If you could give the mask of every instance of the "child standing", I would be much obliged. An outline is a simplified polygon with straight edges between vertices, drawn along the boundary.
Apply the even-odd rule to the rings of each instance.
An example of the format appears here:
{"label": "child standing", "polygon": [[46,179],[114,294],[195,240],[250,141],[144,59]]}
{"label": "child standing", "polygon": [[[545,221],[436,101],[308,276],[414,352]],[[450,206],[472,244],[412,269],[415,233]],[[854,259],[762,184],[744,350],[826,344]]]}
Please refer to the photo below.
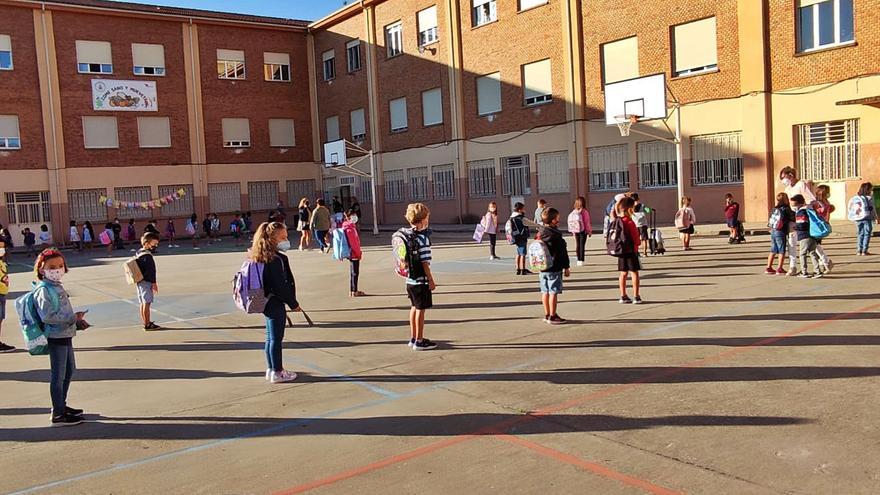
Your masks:
{"label": "child standing", "polygon": [[244,234],[249,242],[251,239],[250,237],[253,231],[253,225],[250,211],[245,213],[243,220],[244,226]]}
{"label": "child standing", "polygon": [[539,225],[541,225],[543,214],[547,207],[547,203],[545,199],[542,198],[537,201],[537,207],[534,213],[534,222]]}
{"label": "child standing", "polygon": [[81,251],[82,245],[81,240],[77,226],[75,220],[71,220],[69,224],[69,241],[76,251]]}
{"label": "child standing", "polygon": [[86,250],[91,250],[95,237],[94,231],[92,225],[90,221],[86,221],[83,227],[82,232],[82,239]]}
{"label": "child standing", "polygon": [[[6,254],[6,246],[5,239],[0,239],[0,331],[2,331],[2,325],[6,315],[6,299],[9,289],[8,265],[3,260]],[[0,341],[0,353],[5,353],[14,351],[15,347],[6,344]]]}
{"label": "child standing", "polygon": [[408,239],[407,246],[407,259],[413,261],[409,265],[409,274],[406,281],[407,293],[411,303],[409,319],[411,334],[409,345],[414,351],[432,350],[436,348],[437,344],[423,337],[426,311],[433,306],[432,293],[436,286],[430,266],[432,257],[430,240],[426,232],[429,225],[430,210],[424,204],[418,203],[408,204],[405,217],[411,228],[402,229],[403,235]]}
{"label": "child standing", "polygon": [[[765,273],[769,275],[785,275],[786,272],[783,267],[785,259],[785,255],[790,224],[794,221],[794,213],[790,207],[789,203],[789,199],[786,193],[779,193],[777,196],[777,202],[775,208],[771,211],[768,223],[771,235],[771,247],[766,269]],[[773,265],[777,254],[779,258],[778,266],[774,269]]]}
{"label": "child standing", "polygon": [[857,240],[857,255],[862,256],[870,255],[869,250],[869,245],[872,234],[874,221],[880,222],[873,200],[873,185],[869,182],[861,184],[857,194],[849,201],[848,208],[848,218],[856,223],[858,235]]}
{"label": "child standing", "polygon": [[[110,241],[106,243],[107,251],[108,256],[112,256],[112,252],[114,247],[115,240],[114,227],[112,223],[108,222],[105,226],[104,232],[101,234],[105,236],[105,240]],[[102,239],[102,244],[104,241]]]}
{"label": "child standing", "polygon": [[538,229],[538,239],[545,244],[553,260],[552,264],[539,274],[540,289],[542,294],[542,302],[545,314],[543,322],[556,325],[567,322],[557,314],[558,297],[563,291],[563,277],[570,277],[570,263],[567,251],[567,245],[561,233],[558,229],[560,213],[554,208],[548,208],[543,213],[542,222],[543,226]]}
{"label": "child standing", "polygon": [[25,228],[22,232],[24,245],[25,245],[27,254],[29,257],[35,255],[35,251],[36,237],[34,233],[29,228]]}
{"label": "child standing", "polygon": [[240,214],[236,214],[230,224],[230,232],[234,240],[235,246],[239,246],[243,245],[241,240],[243,227],[243,223]]}
{"label": "child standing", "polygon": [[[810,236],[810,222],[806,203],[803,195],[797,194],[791,198],[791,204],[795,212],[795,231],[797,236],[800,277],[805,278],[821,278],[822,274],[819,265],[819,259],[816,249],[816,240]],[[808,255],[811,259],[813,264],[814,272],[812,276],[808,273],[807,262]]]}
{"label": "child standing", "polygon": [[[138,238],[137,236],[137,232],[134,219],[129,219],[126,229],[125,241],[132,242],[132,243],[136,242]],[[149,229],[149,223],[147,227]]]}
{"label": "child standing", "polygon": [[50,392],[52,404],[51,426],[69,426],[81,423],[83,410],[74,408],[67,405],[68,390],[76,368],[72,340],[78,330],[85,330],[89,326],[84,319],[84,312],[74,312],[68,296],[61,283],[63,277],[68,271],[63,255],[55,248],[45,250],[38,256],[35,266],[35,274],[40,283],[35,286],[34,299],[37,313],[41,319],[48,343],[51,372],[50,377]]}
{"label": "child standing", "polygon": [[350,248],[350,297],[364,297],[366,294],[358,289],[359,273],[360,262],[362,258],[362,253],[361,244],[357,227],[358,217],[353,209],[349,209],[344,214],[344,219],[341,228],[345,236]]}
{"label": "child standing", "polygon": [[142,248],[137,252],[136,256],[137,264],[143,276],[143,280],[137,283],[137,295],[140,306],[140,313],[145,331],[159,330],[162,328],[151,321],[151,305],[154,299],[154,294],[158,293],[157,277],[155,261],[153,255],[160,242],[159,235],[149,232],[143,235],[141,239]]}
{"label": "child standing", "polygon": [[206,241],[208,245],[212,245],[212,213],[208,213],[205,217],[202,222],[202,226],[206,236]]}
{"label": "child standing", "polygon": [[724,212],[728,229],[729,229],[729,244],[739,243],[740,242],[737,230],[738,230],[740,205],[734,201],[733,195],[730,193],[725,194],[725,203]]}
{"label": "child standing", "polygon": [[485,228],[485,233],[489,236],[490,244],[490,260],[497,260],[501,258],[496,255],[497,234],[498,224],[497,204],[493,201],[488,204],[487,212],[481,220],[481,225]]}
{"label": "child standing", "polygon": [[219,216],[215,213],[211,215],[211,226],[210,226],[212,238],[217,242],[223,241],[220,234],[221,224]]}
{"label": "child standing", "polygon": [[518,201],[514,206],[514,210],[509,220],[511,237],[517,251],[515,263],[516,263],[516,275],[528,275],[533,273],[526,269],[526,257],[527,243],[530,236],[529,227],[524,224],[524,204]]}
{"label": "child standing", "polygon": [[41,245],[41,249],[45,249],[49,247],[53,242],[51,233],[50,233],[46,224],[42,224],[40,227],[41,233],[40,231],[39,237]]}
{"label": "child standing", "polygon": [[[631,245],[622,256],[618,257],[619,287],[621,295],[618,303],[625,304],[641,304],[642,300],[640,296],[640,277],[639,242],[640,236],[636,225],[632,218],[634,212],[635,200],[631,197],[624,197],[617,204],[614,214],[621,219],[631,241]],[[630,299],[626,290],[626,281],[628,274],[631,279],[635,298]]]}
{"label": "child standing", "polygon": [[694,232],[694,225],[696,221],[694,211],[691,206],[692,200],[687,196],[683,196],[680,203],[681,207],[677,212],[675,216],[675,226],[678,230],[682,241],[684,251],[691,250],[690,243],[691,237]]}
{"label": "child standing", "polygon": [[586,200],[583,196],[579,196],[574,203],[573,208],[568,217],[568,230],[575,237],[576,248],[577,266],[583,266],[585,261],[585,248],[588,237],[592,235],[591,220],[589,213],[586,208]]}
{"label": "child standing", "polygon": [[[830,216],[835,210],[834,205],[830,203],[829,199],[830,195],[830,186],[822,184],[816,188],[816,200],[812,206],[817,214],[827,222],[830,222]],[[819,257],[823,273],[827,273],[832,270],[834,263],[827,254],[822,245],[822,239],[817,239],[817,253]]]}
{"label": "child standing", "polygon": [[169,248],[180,247],[175,244],[176,230],[175,225],[173,219],[169,218],[167,221],[165,229],[165,234],[169,242],[168,246]]}
{"label": "child standing", "polygon": [[194,250],[200,250],[199,244],[198,223],[197,214],[193,213],[190,217],[185,227],[187,233],[191,236],[192,246]]}

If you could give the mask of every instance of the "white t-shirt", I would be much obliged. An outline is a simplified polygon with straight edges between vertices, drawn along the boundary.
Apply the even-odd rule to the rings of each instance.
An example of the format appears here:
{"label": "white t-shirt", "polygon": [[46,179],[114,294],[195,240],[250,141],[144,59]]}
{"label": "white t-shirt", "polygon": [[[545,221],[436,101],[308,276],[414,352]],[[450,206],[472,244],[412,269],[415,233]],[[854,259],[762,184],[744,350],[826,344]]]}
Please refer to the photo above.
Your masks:
{"label": "white t-shirt", "polygon": [[787,186],[784,191],[790,199],[795,195],[799,194],[803,196],[807,205],[809,205],[816,201],[816,197],[805,180],[800,180],[791,186]]}
{"label": "white t-shirt", "polygon": [[51,234],[48,232],[43,232],[41,231],[40,235],[39,233],[39,238],[42,243],[47,244],[51,244],[52,238]]}

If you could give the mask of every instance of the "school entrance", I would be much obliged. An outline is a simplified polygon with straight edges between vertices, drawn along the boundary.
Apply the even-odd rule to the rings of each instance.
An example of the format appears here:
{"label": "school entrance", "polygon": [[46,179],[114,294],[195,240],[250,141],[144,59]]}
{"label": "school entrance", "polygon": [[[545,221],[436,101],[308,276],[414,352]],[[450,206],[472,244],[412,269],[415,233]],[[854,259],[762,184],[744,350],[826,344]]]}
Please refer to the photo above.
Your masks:
{"label": "school entrance", "polygon": [[44,224],[48,226],[49,232],[52,232],[49,196],[49,191],[40,192],[12,192],[6,193],[6,201],[9,223],[7,227],[12,236],[14,245],[19,248],[24,245],[22,231],[28,227],[38,238],[40,231],[40,226]]}

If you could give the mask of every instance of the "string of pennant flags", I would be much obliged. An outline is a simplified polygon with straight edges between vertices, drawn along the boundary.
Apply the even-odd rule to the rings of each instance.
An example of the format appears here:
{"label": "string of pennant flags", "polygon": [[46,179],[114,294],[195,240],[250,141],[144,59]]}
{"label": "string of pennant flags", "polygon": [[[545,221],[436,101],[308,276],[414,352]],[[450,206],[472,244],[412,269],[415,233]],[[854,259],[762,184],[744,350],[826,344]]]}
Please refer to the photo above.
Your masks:
{"label": "string of pennant flags", "polygon": [[181,199],[186,195],[186,190],[182,188],[171,194],[167,195],[160,198],[152,199],[148,201],[134,202],[117,200],[103,195],[99,197],[98,204],[113,208],[130,208],[128,209],[139,208],[149,210],[156,209]]}

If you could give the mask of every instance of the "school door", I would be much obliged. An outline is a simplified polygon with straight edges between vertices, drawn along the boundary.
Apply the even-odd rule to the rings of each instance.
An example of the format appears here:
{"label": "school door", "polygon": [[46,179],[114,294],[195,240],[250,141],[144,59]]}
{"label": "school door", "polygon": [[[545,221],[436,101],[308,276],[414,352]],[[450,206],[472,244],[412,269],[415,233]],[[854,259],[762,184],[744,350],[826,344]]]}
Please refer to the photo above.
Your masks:
{"label": "school door", "polygon": [[40,225],[47,224],[50,233],[52,229],[50,213],[49,191],[41,192],[22,192],[6,193],[6,203],[8,211],[9,224],[8,228],[12,236],[14,245],[21,248],[24,244],[22,232],[25,228],[29,228],[36,238],[37,245],[39,245]]}
{"label": "school door", "polygon": [[340,177],[339,180],[340,187],[339,188],[339,198],[345,210],[349,209],[352,203],[352,189],[355,183],[355,177],[351,176],[347,177]]}

